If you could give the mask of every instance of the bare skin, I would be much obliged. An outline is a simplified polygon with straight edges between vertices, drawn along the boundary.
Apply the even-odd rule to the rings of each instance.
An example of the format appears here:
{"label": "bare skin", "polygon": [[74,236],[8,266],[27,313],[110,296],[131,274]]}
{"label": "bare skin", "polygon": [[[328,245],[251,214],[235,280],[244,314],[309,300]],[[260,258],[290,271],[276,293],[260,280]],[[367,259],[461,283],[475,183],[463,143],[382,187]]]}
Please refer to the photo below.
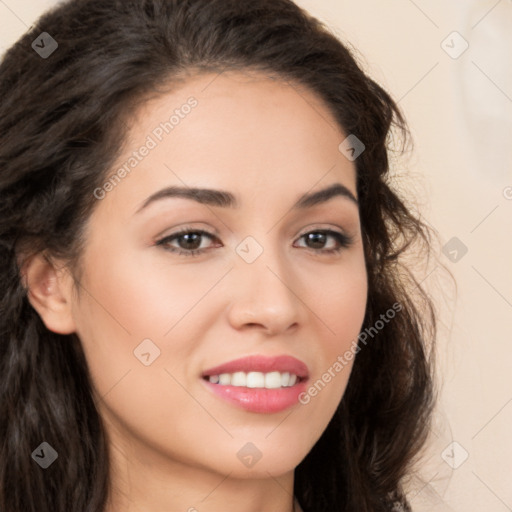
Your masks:
{"label": "bare skin", "polygon": [[[151,137],[157,142],[115,186],[105,187],[88,222],[80,285],[74,286],[72,274],[58,262],[34,256],[25,269],[30,301],[50,330],[64,334],[76,332],[82,342],[91,373],[97,406],[108,432],[112,454],[111,493],[106,512],[195,512],[292,512],[294,471],[325,429],[345,391],[353,360],[305,405],[300,403],[277,413],[253,413],[229,403],[212,393],[200,375],[205,369],[248,355],[291,355],[307,364],[310,384],[316,382],[357,337],[363,321],[367,297],[367,280],[357,203],[341,194],[308,208],[292,208],[300,196],[339,183],[357,198],[355,167],[337,148],[346,137],[320,99],[308,90],[261,74],[227,73],[197,75],[172,92],[148,102],[136,112],[123,153],[109,176],[125,163]],[[153,201],[138,212],[150,195],[171,185],[226,190],[236,197],[238,208],[202,204],[189,198],[169,197]],[[185,228],[191,231],[202,229],[212,235],[200,237],[200,255],[188,256],[170,250],[190,251],[182,236],[157,246],[157,242]],[[158,141],[154,130],[192,96],[198,101],[192,109],[183,108],[177,124]],[[302,235],[327,229],[351,237],[350,246],[344,248],[332,234],[316,244]],[[242,462],[237,452],[249,442],[256,446],[262,457],[251,468]],[[244,246],[252,255],[259,245],[263,252],[249,264],[236,249],[250,235],[258,244]],[[152,362],[146,366],[134,353],[145,338],[151,340],[144,353]]]}

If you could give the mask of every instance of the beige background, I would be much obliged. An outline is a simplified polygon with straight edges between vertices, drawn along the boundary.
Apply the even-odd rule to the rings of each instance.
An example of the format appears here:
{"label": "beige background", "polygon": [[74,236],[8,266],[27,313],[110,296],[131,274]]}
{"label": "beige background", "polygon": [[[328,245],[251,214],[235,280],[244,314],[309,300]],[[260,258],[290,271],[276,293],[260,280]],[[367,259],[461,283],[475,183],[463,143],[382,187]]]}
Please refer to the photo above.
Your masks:
{"label": "beige background", "polygon": [[[454,237],[468,248],[466,254],[452,248],[438,255],[457,279],[457,294],[434,261],[424,275],[424,284],[437,296],[441,314],[438,346],[441,399],[431,444],[419,464],[420,475],[409,484],[409,494],[415,511],[503,512],[512,510],[512,377],[512,338],[509,333],[512,321],[512,0],[387,0],[298,0],[299,4],[324,21],[341,39],[350,41],[361,53],[365,69],[392,94],[406,114],[414,138],[415,150],[409,161],[394,164],[398,173],[409,172],[407,197],[417,203],[424,219],[438,230],[443,245]],[[52,0],[0,0],[0,49],[1,53],[35,22],[39,14],[56,2]]]}

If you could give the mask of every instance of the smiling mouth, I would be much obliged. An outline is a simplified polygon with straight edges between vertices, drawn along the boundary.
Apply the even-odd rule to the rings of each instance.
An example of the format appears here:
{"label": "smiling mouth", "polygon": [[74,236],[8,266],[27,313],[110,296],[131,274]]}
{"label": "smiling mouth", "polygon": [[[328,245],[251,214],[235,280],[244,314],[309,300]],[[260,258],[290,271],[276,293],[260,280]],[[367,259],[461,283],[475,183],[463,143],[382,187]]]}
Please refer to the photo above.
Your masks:
{"label": "smiling mouth", "polygon": [[306,389],[308,377],[299,377],[295,374],[288,372],[280,372],[275,370],[268,372],[250,371],[246,372],[238,371],[231,373],[212,373],[212,375],[203,375],[202,380],[207,388],[216,396],[222,400],[236,407],[253,413],[266,414],[278,413],[296,405],[299,401],[299,397]]}
{"label": "smiling mouth", "polygon": [[232,373],[223,373],[212,375],[202,377],[211,383],[221,386],[227,386],[242,387],[256,389],[275,389],[291,387],[298,383],[307,379],[300,377],[293,373],[274,371],[266,373],[254,371],[248,372],[239,371]]}

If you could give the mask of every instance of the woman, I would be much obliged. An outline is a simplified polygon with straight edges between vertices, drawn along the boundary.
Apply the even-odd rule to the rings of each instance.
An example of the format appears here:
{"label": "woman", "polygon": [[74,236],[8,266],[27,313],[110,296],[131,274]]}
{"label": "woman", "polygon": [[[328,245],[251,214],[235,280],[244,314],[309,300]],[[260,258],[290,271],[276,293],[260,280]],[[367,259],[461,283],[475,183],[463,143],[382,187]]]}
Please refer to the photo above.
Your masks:
{"label": "woman", "polygon": [[429,230],[407,207],[388,184],[388,138],[393,127],[407,136],[405,121],[390,96],[359,68],[352,53],[325,28],[289,0],[79,0],[65,2],[47,14],[7,52],[0,67],[1,191],[1,431],[0,507],[1,511],[273,511],[380,511],[409,508],[402,483],[428,432],[433,400],[432,365],[429,355],[435,334],[434,306],[401,262],[400,254],[415,240],[429,242]]}

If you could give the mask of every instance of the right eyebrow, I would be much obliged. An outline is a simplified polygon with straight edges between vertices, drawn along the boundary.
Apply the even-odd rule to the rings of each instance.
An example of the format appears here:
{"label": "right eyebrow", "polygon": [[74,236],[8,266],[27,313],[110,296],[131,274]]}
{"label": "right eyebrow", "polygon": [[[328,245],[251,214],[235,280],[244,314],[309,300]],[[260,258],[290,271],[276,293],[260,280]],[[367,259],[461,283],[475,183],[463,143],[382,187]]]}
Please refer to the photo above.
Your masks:
{"label": "right eyebrow", "polygon": [[[179,197],[193,200],[202,204],[221,207],[239,208],[239,204],[236,198],[232,193],[223,190],[200,188],[171,186],[160,190],[148,197],[135,213],[139,212],[155,201],[166,198]],[[338,196],[348,199],[357,205],[359,204],[357,199],[349,189],[340,183],[335,183],[319,191],[307,193],[300,196],[293,206],[292,209],[303,209],[315,206]]]}

